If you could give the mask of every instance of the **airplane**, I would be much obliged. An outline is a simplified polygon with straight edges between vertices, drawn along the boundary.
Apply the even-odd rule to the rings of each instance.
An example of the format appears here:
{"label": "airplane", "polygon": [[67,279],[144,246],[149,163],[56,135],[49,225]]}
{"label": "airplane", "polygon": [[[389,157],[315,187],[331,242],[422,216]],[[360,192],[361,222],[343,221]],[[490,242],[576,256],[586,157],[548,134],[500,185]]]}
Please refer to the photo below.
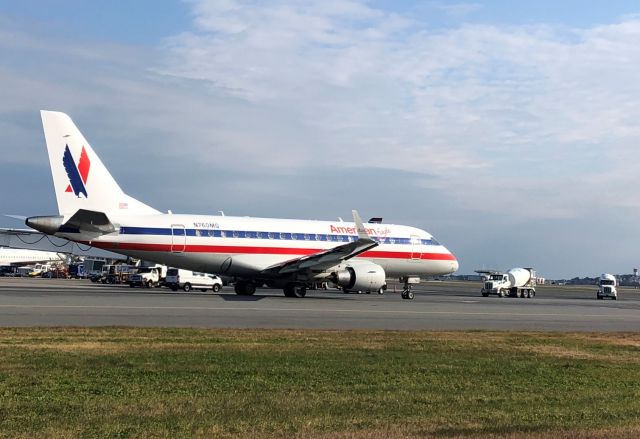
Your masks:
{"label": "airplane", "polygon": [[257,286],[282,289],[286,297],[304,297],[311,283],[329,281],[346,291],[362,291],[384,293],[388,278],[397,278],[405,283],[401,294],[404,299],[413,299],[412,285],[419,282],[421,276],[450,274],[458,269],[458,262],[454,255],[426,231],[410,226],[382,224],[379,217],[365,225],[356,210],[352,211],[354,222],[261,218],[163,213],[126,194],[118,184],[69,116],[61,112],[41,110],[41,115],[58,207],[59,215],[28,217],[25,225],[44,233],[130,256],[174,267],[229,276],[235,279],[235,293],[239,295],[254,295]]}
{"label": "airplane", "polygon": [[64,260],[64,256],[62,256],[58,253],[45,251],[0,247],[0,266],[17,266],[36,263],[55,262],[59,262]]}

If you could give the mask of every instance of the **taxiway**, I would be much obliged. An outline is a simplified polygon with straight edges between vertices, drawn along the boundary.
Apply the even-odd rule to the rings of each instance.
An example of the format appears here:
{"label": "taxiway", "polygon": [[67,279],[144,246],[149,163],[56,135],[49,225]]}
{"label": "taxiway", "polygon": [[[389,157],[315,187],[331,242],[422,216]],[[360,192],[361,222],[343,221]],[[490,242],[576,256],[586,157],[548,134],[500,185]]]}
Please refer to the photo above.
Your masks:
{"label": "taxiway", "polygon": [[537,298],[531,299],[480,297],[478,282],[424,282],[415,288],[416,298],[412,301],[403,300],[391,289],[384,295],[344,294],[336,290],[310,291],[305,299],[284,298],[277,290],[260,289],[253,297],[236,296],[230,287],[226,287],[219,293],[174,293],[167,289],[132,289],[126,286],[107,286],[83,280],[57,280],[14,278],[0,278],[0,326],[8,327],[29,326],[93,326],[202,327],[266,328],[459,330],[466,329],[540,331],[640,331],[640,290],[622,289],[619,301],[597,301],[593,287],[539,287]]}

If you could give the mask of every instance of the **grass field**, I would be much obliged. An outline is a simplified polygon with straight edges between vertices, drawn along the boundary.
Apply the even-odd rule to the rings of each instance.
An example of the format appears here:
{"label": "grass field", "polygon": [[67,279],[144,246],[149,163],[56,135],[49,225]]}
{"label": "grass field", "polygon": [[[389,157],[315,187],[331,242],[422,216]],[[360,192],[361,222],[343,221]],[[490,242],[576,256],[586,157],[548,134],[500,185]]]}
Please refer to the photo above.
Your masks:
{"label": "grass field", "polygon": [[560,334],[556,333],[331,331],[150,329],[105,328],[97,329],[0,329],[0,437],[226,437],[375,438],[398,437],[554,437],[577,438],[640,437],[640,334]]}

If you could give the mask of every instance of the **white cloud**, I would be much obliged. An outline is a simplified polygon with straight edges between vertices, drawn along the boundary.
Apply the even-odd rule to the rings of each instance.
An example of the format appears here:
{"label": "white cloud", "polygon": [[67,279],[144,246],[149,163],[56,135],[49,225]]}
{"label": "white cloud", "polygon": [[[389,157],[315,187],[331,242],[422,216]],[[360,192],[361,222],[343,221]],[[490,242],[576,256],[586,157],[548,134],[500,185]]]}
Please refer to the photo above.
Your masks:
{"label": "white cloud", "polygon": [[[621,174],[603,169],[623,169],[640,133],[638,124],[640,87],[635,77],[640,65],[640,46],[634,44],[640,31],[640,20],[632,16],[619,23],[582,30],[547,25],[503,27],[467,24],[445,30],[432,31],[409,18],[378,9],[363,2],[215,2],[203,0],[193,2],[195,29],[167,40],[168,55],[162,73],[205,82],[216,92],[242,99],[258,107],[269,107],[288,114],[290,125],[304,128],[284,148],[287,154],[296,154],[298,164],[386,167],[438,176],[444,181],[455,178],[460,183],[452,188],[452,196],[464,202],[480,198],[480,194],[508,187],[514,202],[523,191],[542,192],[550,211],[571,215],[581,214],[580,203],[572,203],[561,195],[551,200],[543,186],[561,187],[569,181],[596,173],[612,184]],[[627,189],[612,196],[612,203],[635,198],[630,188],[638,183],[638,176],[624,173]],[[471,13],[478,5],[456,4],[447,8]],[[351,159],[335,162],[347,152]]]}

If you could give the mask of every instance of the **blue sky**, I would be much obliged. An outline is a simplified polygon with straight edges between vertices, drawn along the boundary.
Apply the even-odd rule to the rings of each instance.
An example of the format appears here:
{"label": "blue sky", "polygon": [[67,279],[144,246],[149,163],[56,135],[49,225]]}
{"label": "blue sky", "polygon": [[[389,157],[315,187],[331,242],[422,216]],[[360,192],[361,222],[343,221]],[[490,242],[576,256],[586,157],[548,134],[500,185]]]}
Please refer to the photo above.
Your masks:
{"label": "blue sky", "polygon": [[[636,225],[640,219],[639,177],[633,165],[639,139],[640,55],[640,9],[631,2],[381,1],[334,0],[299,2],[250,2],[194,0],[188,2],[116,1],[100,4],[76,1],[25,1],[0,3],[0,128],[4,152],[0,167],[0,182],[6,191],[0,211],[15,214],[48,214],[56,211],[38,113],[42,107],[69,113],[126,191],[159,209],[188,212],[329,219],[348,215],[352,207],[391,222],[414,225],[430,231],[459,257],[463,274],[484,267],[533,266],[549,278],[627,272],[639,264]],[[20,226],[5,218],[0,226]]]}

